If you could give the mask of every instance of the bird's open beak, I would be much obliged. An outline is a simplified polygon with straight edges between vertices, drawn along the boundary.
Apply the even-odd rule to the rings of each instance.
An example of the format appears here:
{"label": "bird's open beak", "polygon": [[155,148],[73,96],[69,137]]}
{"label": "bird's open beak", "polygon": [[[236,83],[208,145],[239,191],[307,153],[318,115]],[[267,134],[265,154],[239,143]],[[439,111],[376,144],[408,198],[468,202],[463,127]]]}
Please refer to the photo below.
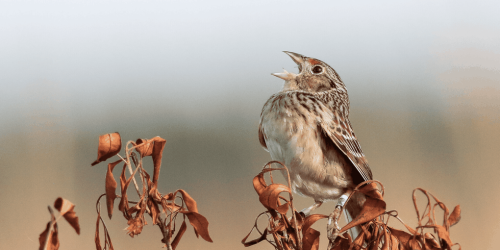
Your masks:
{"label": "bird's open beak", "polygon": [[272,75],[273,75],[280,78],[285,80],[288,81],[294,79],[296,76],[296,74],[288,72],[289,71],[284,70],[284,72],[280,73],[272,73]]}
{"label": "bird's open beak", "polygon": [[[290,56],[295,63],[299,66],[299,71],[300,71],[305,60],[305,57],[299,54],[292,52],[285,51],[283,52]],[[297,74],[291,73],[285,70],[284,71],[283,73],[273,73],[271,74],[287,81],[289,81],[293,79],[297,76]]]}

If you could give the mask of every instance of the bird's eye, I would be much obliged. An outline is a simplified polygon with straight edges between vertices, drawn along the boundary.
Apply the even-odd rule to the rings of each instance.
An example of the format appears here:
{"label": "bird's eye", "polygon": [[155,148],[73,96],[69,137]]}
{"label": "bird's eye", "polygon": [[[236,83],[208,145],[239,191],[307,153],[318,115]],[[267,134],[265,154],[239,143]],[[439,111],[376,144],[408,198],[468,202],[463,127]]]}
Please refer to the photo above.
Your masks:
{"label": "bird's eye", "polygon": [[322,73],[323,69],[321,66],[315,66],[312,70],[313,73],[316,74]]}

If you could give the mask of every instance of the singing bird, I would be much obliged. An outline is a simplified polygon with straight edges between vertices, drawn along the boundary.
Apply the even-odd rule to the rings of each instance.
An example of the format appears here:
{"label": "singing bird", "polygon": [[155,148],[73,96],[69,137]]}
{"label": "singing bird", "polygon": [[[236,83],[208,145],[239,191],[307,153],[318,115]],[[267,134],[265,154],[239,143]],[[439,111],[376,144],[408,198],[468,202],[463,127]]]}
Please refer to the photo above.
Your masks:
{"label": "singing bird", "polygon": [[[346,199],[357,184],[373,178],[369,165],[355,135],[349,120],[349,100],[347,90],[342,80],[335,70],[323,61],[291,52],[286,52],[298,66],[299,74],[289,72],[275,73],[273,75],[285,80],[283,89],[270,97],[264,105],[261,114],[258,132],[261,145],[269,152],[273,160],[281,161],[289,168],[293,192],[313,198],[315,203],[302,211],[306,216],[326,201],[337,200],[336,209],[345,205],[344,211],[349,221],[356,217],[360,212],[365,199],[363,195],[357,193],[345,204]],[[329,237],[331,241],[337,236],[329,229]],[[335,226],[334,231],[338,232],[337,217],[334,222]],[[358,234],[358,230],[350,231],[354,238]]]}

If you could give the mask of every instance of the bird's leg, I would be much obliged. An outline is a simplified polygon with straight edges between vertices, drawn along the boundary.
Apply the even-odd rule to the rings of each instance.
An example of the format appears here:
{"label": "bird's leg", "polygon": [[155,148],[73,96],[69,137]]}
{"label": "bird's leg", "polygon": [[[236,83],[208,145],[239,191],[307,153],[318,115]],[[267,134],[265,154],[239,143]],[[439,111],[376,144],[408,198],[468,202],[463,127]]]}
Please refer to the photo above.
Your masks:
{"label": "bird's leg", "polygon": [[330,242],[329,245],[330,245],[329,250],[333,245],[333,243],[338,236],[339,236],[340,230],[341,229],[338,225],[338,222],[342,209],[346,203],[347,199],[353,190],[348,189],[346,193],[345,193],[339,198],[336,206],[334,210],[330,215],[328,220],[327,229],[328,238]]}
{"label": "bird's leg", "polygon": [[322,205],[323,201],[321,201],[315,200],[315,203],[309,207],[307,208],[305,208],[299,212],[305,215],[303,216],[305,217],[309,216],[311,212]]}

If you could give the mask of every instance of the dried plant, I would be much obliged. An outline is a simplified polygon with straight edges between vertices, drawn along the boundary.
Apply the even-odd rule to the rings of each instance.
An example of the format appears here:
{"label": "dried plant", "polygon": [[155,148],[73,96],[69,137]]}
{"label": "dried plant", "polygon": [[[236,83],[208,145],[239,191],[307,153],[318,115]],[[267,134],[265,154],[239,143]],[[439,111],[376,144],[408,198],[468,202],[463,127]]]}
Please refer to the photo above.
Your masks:
{"label": "dried plant", "polygon": [[51,215],[51,220],[47,224],[46,228],[39,236],[40,250],[55,250],[59,249],[58,229],[57,222],[63,216],[69,224],[73,227],[78,234],[80,234],[79,220],[74,211],[74,204],[67,200],[60,197],[54,202],[54,206],[60,213],[58,217],[59,218],[55,218],[53,211],[49,205],[48,209]]}
{"label": "dried plant", "polygon": [[[357,192],[363,193],[367,197],[360,214],[340,230],[341,235],[337,238],[333,244],[329,244],[328,250],[358,250],[371,249],[394,250],[408,250],[413,249],[424,250],[451,250],[452,246],[457,245],[460,250],[462,247],[457,243],[453,244],[450,238],[449,228],[460,221],[460,205],[456,206],[450,215],[448,208],[434,196],[424,189],[418,188],[413,191],[413,200],[418,220],[418,225],[415,229],[409,226],[398,217],[397,210],[386,211],[386,204],[383,199],[384,189],[381,183],[373,179],[359,184],[351,194],[348,200]],[[247,247],[263,241],[269,242],[275,249],[282,250],[294,249],[301,250],[315,250],[319,248],[319,233],[310,226],[320,219],[326,218],[330,216],[319,214],[313,214],[305,217],[294,209],[292,202],[293,198],[288,170],[284,164],[276,161],[271,161],[265,165],[263,169],[253,180],[254,187],[259,196],[259,200],[267,210],[257,216],[252,231],[241,241]],[[281,184],[274,183],[271,172],[276,170],[283,171],[288,177],[288,186]],[[417,206],[416,191],[422,192],[427,197],[427,203],[421,216]],[[405,226],[407,232],[388,226],[388,222],[391,217],[395,218]],[[354,241],[346,231],[356,226],[360,226],[362,230]],[[443,225],[436,224],[435,211],[436,206],[443,210]],[[268,216],[268,223],[264,230],[258,228],[257,220],[264,215]],[[261,235],[257,239],[246,241],[254,229]],[[270,176],[271,184],[267,185],[264,176],[267,172]],[[288,200],[279,195],[283,192],[290,194]],[[287,213],[291,207],[292,218],[288,220]],[[271,164],[280,164],[280,168],[273,168]],[[433,229],[433,233],[425,232],[429,229]],[[268,240],[268,236],[273,238]]]}
{"label": "dried plant", "polygon": [[[185,191],[181,189],[164,195],[157,190],[163,150],[166,141],[158,136],[151,139],[139,139],[134,142],[130,140],[125,146],[125,157],[119,155],[121,148],[121,138],[119,133],[112,133],[99,136],[98,159],[91,165],[95,165],[116,155],[121,159],[108,164],[105,187],[106,193],[100,196],[96,203],[97,217],[95,240],[97,250],[113,249],[109,233],[100,213],[100,199],[106,195],[107,212],[110,220],[113,214],[114,200],[119,198],[120,200],[118,208],[128,222],[127,233],[132,237],[141,233],[143,228],[147,223],[144,216],[146,213],[151,217],[153,225],[158,225],[163,235],[162,241],[167,249],[176,249],[182,236],[186,230],[186,216],[194,229],[196,236],[200,236],[208,242],[212,242],[208,230],[208,220],[198,212],[196,201]],[[113,170],[115,166],[123,162],[123,167],[119,178],[121,187],[120,195],[116,194],[117,183],[113,175]],[[143,167],[143,157],[152,156],[154,169],[152,178]],[[128,188],[132,181],[139,197],[139,201],[130,201],[127,194]],[[104,249],[101,244],[99,228],[101,221],[104,231]],[[177,229],[176,219],[182,215],[182,225]],[[136,180],[137,175],[140,179],[140,186]],[[126,177],[127,168],[130,176]]]}

